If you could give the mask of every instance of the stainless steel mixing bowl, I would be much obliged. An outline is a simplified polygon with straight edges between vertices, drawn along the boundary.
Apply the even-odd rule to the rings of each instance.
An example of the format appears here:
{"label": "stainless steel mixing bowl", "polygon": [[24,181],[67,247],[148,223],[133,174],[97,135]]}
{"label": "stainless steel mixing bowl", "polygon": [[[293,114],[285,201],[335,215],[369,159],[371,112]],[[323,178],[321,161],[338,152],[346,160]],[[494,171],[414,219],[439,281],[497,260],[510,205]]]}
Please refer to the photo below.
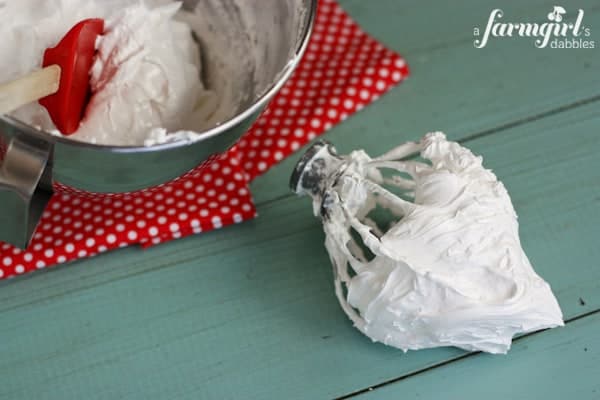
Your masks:
{"label": "stainless steel mixing bowl", "polygon": [[[317,0],[184,0],[183,8],[190,13],[183,18],[194,30],[202,55],[202,78],[206,86],[217,94],[221,104],[216,125],[197,129],[200,133],[196,139],[162,144],[150,147],[116,147],[88,144],[64,137],[56,137],[7,116],[0,116],[0,240],[22,247],[27,245],[40,214],[33,209],[45,196],[39,191],[50,190],[54,181],[88,192],[115,193],[135,191],[166,182],[194,168],[213,154],[225,151],[244,133],[269,101],[285,83],[295,68],[308,43],[316,12]],[[131,0],[104,0],[122,5]]]}

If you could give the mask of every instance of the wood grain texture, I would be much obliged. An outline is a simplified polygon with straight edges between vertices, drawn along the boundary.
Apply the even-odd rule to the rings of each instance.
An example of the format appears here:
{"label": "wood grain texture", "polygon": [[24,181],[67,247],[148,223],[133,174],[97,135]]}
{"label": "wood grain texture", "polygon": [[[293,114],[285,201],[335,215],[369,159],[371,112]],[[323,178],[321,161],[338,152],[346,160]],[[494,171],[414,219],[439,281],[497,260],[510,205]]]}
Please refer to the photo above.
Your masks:
{"label": "wood grain texture", "polygon": [[[286,182],[295,159],[291,159],[254,183],[261,216],[257,220],[218,232],[207,233],[146,250],[126,249],[0,284],[0,399],[199,399],[321,399],[340,397],[444,363],[465,355],[454,348],[405,353],[371,342],[353,329],[337,305],[332,288],[331,270],[319,221],[312,217],[308,200],[287,196]],[[377,103],[335,128],[326,136],[344,152],[361,146],[374,154],[434,129],[446,130],[452,138],[462,138],[506,184],[520,217],[522,243],[536,270],[550,282],[568,319],[600,309],[600,280],[598,236],[600,196],[600,104],[599,51],[539,51],[526,40],[492,43],[481,52],[472,48],[470,33],[475,24],[483,24],[495,1],[470,1],[455,5],[398,2],[389,0],[367,3],[355,0],[347,0],[342,2],[367,29],[406,55],[413,68],[413,77]],[[505,6],[517,15],[545,15],[553,3],[537,1]],[[398,399],[407,380],[381,388],[383,398]],[[600,30],[600,12],[582,2],[588,22]],[[522,339],[537,344],[538,338],[572,333],[571,326]],[[483,375],[512,357],[494,357],[479,366]],[[586,342],[597,328],[582,328],[585,318],[572,329]],[[539,380],[548,379],[545,357],[530,365],[540,365]],[[425,384],[439,388],[446,381],[434,374]],[[525,360],[531,353],[517,345],[514,359]],[[532,398],[546,391],[532,384]],[[505,382],[491,382],[492,372],[487,378],[492,390]],[[569,366],[578,360],[560,352]],[[517,379],[507,366],[504,377]],[[539,354],[546,351],[541,338]]]}
{"label": "wood grain texture", "polygon": [[[332,292],[329,260],[322,246],[323,237],[318,221],[311,216],[308,200],[294,198],[269,204],[260,220],[230,230],[191,239],[139,254],[136,263],[129,265],[136,257],[126,252],[101,257],[74,268],[65,268],[2,287],[4,311],[0,312],[0,337],[10,344],[0,350],[0,376],[12,378],[0,388],[0,398],[104,398],[108,397],[157,399],[238,398],[242,392],[247,399],[278,398],[298,399],[335,398],[459,357],[463,353],[452,348],[404,353],[373,343],[354,330],[339,309]],[[598,208],[600,172],[593,167],[598,161],[597,135],[594,129],[600,122],[597,103],[516,128],[469,141],[468,146],[485,157],[487,166],[493,168],[509,188],[520,216],[522,241],[537,271],[551,283],[567,318],[600,308],[600,272],[595,265],[600,253],[593,235],[600,220],[593,212]],[[103,263],[110,258],[112,268],[120,267],[126,276],[106,282]],[[18,303],[24,290],[33,293],[36,302]],[[157,253],[170,247],[178,249],[162,259]],[[566,129],[570,132],[568,141],[563,140]],[[55,286],[63,279],[64,288]]]}
{"label": "wood grain texture", "polygon": [[600,398],[600,380],[598,376],[600,360],[600,313],[567,324],[564,328],[547,331],[536,335],[520,338],[514,345],[509,355],[505,357],[498,357],[482,354],[475,354],[456,362],[359,395],[351,397],[357,400],[418,399],[452,399],[527,400],[531,399],[562,400],[566,399],[593,400]]}
{"label": "wood grain texture", "polygon": [[[412,75],[396,89],[334,128],[324,137],[336,145],[340,152],[348,152],[356,148],[362,148],[373,154],[382,153],[391,146],[410,140],[414,140],[431,131],[444,130],[452,140],[456,140],[522,123],[583,101],[600,98],[600,50],[564,51],[553,49],[536,49],[530,39],[499,39],[491,41],[485,49],[474,49],[472,33],[473,27],[484,24],[491,9],[498,6],[458,2],[426,6],[427,2],[408,6],[393,0],[378,1],[377,6],[355,0],[343,3],[368,31],[374,33],[405,56],[411,67]],[[256,200],[259,204],[288,194],[287,184],[291,170],[299,158],[298,154],[287,159],[253,183],[252,188]],[[545,17],[545,10],[552,7],[528,2],[502,2],[506,16]],[[585,23],[596,27],[600,37],[600,7],[589,2],[580,4],[586,9]],[[457,8],[449,11],[448,4]],[[445,40],[443,47],[439,42]]]}

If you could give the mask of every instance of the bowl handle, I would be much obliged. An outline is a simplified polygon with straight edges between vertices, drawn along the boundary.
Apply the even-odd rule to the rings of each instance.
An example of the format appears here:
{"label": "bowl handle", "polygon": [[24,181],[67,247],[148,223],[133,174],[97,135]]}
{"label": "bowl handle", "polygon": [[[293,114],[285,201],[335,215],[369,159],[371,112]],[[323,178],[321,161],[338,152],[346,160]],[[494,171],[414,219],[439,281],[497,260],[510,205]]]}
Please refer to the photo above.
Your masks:
{"label": "bowl handle", "polygon": [[26,248],[40,219],[44,209],[51,195],[47,190],[40,188],[40,182],[47,168],[52,146],[49,142],[23,133],[11,126],[0,121],[0,241],[6,242],[21,248]]}

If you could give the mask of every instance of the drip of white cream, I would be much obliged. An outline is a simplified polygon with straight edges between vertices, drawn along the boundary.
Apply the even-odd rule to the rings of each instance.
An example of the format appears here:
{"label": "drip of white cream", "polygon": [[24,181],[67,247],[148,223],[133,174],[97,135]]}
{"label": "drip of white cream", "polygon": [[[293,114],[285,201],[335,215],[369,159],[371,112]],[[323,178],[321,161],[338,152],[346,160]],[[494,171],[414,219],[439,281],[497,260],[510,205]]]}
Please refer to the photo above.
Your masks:
{"label": "drip of white cream", "polygon": [[[561,310],[548,284],[536,274],[520,244],[517,216],[505,187],[492,172],[483,167],[481,159],[457,143],[447,141],[443,133],[427,134],[419,143],[408,143],[374,160],[361,150],[347,156],[329,160],[332,166],[325,191],[319,194],[313,193],[315,210],[323,210],[326,242],[334,267],[337,296],[344,310],[359,330],[372,339],[404,350],[448,346],[494,353],[507,353],[515,334],[563,325]],[[387,209],[399,220],[383,233],[367,215],[378,206]],[[370,260],[350,232],[352,228],[375,256]],[[383,187],[392,187],[414,196],[414,202],[404,200]],[[417,152],[430,163],[402,160]],[[396,170],[395,178],[383,177],[381,169]],[[408,174],[412,179],[401,177],[399,173]]]}

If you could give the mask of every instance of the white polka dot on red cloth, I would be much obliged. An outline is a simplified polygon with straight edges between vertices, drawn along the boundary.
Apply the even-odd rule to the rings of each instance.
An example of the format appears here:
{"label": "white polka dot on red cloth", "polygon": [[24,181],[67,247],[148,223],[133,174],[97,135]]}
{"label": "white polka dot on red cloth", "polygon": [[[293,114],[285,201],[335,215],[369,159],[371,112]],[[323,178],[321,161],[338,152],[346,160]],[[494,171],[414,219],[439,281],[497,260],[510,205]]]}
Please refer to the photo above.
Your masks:
{"label": "white polka dot on red cloth", "polygon": [[373,101],[410,74],[403,58],[382,46],[362,31],[334,0],[320,0],[314,36],[305,55],[293,77],[289,80],[250,130],[225,154],[212,157],[202,165],[171,182],[134,193],[120,194],[89,194],[56,182],[55,193],[43,215],[28,251],[20,251],[7,244],[0,243],[0,278],[5,278],[59,263],[63,263],[133,244],[149,247],[188,235],[243,222],[256,216],[248,183],[324,132]]}

